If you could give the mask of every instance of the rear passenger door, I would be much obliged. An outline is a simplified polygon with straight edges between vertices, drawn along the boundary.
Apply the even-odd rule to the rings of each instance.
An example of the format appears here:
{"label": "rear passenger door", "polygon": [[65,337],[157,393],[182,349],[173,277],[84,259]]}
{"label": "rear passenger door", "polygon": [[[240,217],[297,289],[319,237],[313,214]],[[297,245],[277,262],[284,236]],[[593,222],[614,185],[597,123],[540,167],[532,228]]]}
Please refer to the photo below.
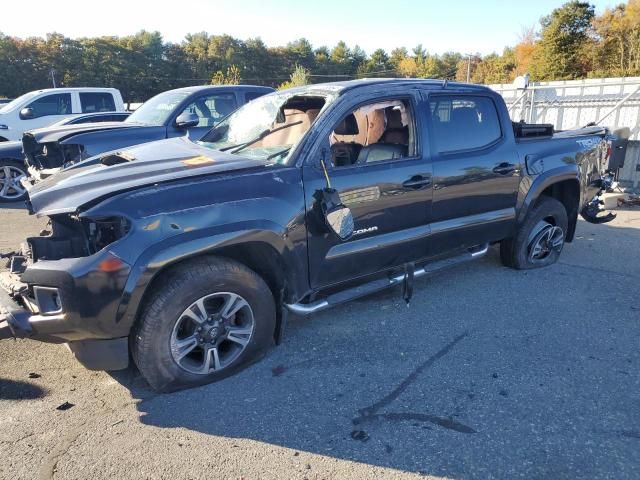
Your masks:
{"label": "rear passenger door", "polygon": [[500,119],[500,114],[495,101],[490,94],[461,94],[431,93],[429,97],[428,119],[433,163],[432,249],[437,252],[498,240],[510,235],[515,225],[515,207],[520,175],[520,166],[511,131],[504,131],[501,125],[510,124],[508,119]]}
{"label": "rear passenger door", "polygon": [[82,113],[111,112],[116,110],[115,102],[112,94],[108,92],[81,92],[79,94],[81,110]]}

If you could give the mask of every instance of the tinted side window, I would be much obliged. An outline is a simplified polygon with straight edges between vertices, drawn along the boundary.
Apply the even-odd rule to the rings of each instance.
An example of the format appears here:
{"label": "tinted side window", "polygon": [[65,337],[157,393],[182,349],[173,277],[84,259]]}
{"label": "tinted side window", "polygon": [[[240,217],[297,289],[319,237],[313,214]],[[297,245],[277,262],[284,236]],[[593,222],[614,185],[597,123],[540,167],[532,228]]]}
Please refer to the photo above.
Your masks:
{"label": "tinted side window", "polygon": [[41,97],[30,103],[27,107],[33,110],[33,118],[54,115],[68,115],[72,113],[71,94],[69,93],[65,93],[61,94],[52,94]]}
{"label": "tinted side window", "polygon": [[111,111],[115,111],[115,103],[112,94],[105,92],[81,92],[80,97],[82,112],[87,113]]}
{"label": "tinted side window", "polygon": [[440,153],[481,148],[490,144],[501,138],[502,134],[496,108],[494,102],[488,97],[454,96],[435,96],[430,99],[430,110],[435,140],[437,149]]}
{"label": "tinted side window", "polygon": [[260,97],[266,94],[268,92],[246,92],[245,95],[245,101],[248,102],[252,100]]}
{"label": "tinted side window", "polygon": [[234,111],[238,107],[234,93],[216,94],[201,97],[197,99],[184,109],[182,113],[188,112],[198,114],[199,120],[198,127],[213,127],[215,123]]}

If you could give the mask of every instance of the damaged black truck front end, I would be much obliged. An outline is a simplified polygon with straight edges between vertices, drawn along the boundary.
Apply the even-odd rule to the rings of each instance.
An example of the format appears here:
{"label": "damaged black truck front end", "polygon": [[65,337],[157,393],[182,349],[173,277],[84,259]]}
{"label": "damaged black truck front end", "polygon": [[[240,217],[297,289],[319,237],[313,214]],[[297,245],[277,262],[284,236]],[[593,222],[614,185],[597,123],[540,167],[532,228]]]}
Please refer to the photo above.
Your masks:
{"label": "damaged black truck front end", "polygon": [[0,273],[0,320],[0,338],[31,338],[54,343],[67,343],[79,361],[89,368],[102,369],[124,368],[128,364],[126,337],[128,331],[123,330],[121,338],[116,338],[118,327],[113,321],[130,268],[128,264],[109,251],[107,246],[127,234],[129,223],[125,218],[106,218],[90,219],[76,214],[62,213],[51,216],[46,230],[39,236],[27,238],[20,251],[10,257],[9,270]]}

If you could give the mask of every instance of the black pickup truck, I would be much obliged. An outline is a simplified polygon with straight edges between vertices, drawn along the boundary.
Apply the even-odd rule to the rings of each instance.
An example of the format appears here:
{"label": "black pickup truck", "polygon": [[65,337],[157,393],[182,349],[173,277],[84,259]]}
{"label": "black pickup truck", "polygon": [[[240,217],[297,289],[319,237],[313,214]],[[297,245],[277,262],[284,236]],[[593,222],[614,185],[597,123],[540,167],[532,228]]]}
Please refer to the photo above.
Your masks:
{"label": "black pickup truck", "polygon": [[606,129],[597,127],[554,133],[552,126],[512,123],[502,97],[486,87],[426,80],[361,80],[303,87],[266,95],[240,108],[196,142],[184,137],[149,143],[79,163],[31,187],[27,204],[32,214],[50,217],[49,230],[26,240],[21,252],[10,259],[10,271],[2,273],[0,337],[25,337],[67,344],[80,362],[93,369],[126,368],[130,355],[148,382],[157,390],[166,391],[214,381],[237,371],[282,337],[288,313],[309,314],[392,285],[402,285],[404,298],[409,302],[414,278],[484,255],[491,244],[499,243],[503,264],[522,270],[554,264],[565,244],[573,239],[579,213],[592,222],[601,221],[597,197],[605,185],[612,138]]}

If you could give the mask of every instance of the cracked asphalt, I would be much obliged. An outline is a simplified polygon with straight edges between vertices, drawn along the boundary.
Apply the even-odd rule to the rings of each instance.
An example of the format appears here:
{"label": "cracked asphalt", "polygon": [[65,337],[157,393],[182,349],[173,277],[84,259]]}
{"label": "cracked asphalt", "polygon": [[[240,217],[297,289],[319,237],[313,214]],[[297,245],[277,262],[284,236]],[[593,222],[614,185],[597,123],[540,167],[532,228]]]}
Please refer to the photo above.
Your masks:
{"label": "cracked asphalt", "polygon": [[[546,269],[524,272],[502,268],[495,247],[486,258],[416,282],[410,309],[401,300],[399,290],[391,290],[306,318],[292,318],[284,344],[271,350],[261,362],[219,383],[179,393],[155,395],[134,369],[111,373],[86,371],[74,361],[64,345],[47,345],[28,340],[0,341],[0,477],[8,479],[191,478],[267,479],[400,478],[640,478],[640,210],[627,210],[609,225],[579,224],[576,241],[565,248],[559,264]],[[18,209],[0,209],[0,250],[13,248],[29,233],[38,233],[40,222]]]}

